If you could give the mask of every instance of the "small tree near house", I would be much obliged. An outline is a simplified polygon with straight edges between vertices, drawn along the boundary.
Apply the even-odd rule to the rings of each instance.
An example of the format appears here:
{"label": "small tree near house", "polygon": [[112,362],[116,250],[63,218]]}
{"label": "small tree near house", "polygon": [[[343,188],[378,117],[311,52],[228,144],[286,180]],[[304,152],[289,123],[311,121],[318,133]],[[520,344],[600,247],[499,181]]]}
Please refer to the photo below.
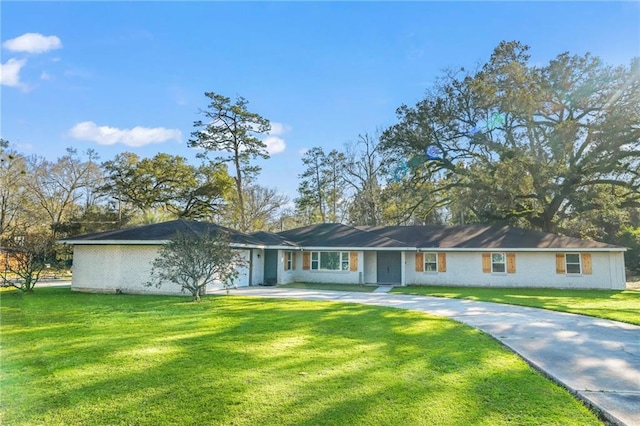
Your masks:
{"label": "small tree near house", "polygon": [[49,236],[34,233],[22,235],[5,240],[1,246],[0,255],[2,274],[0,274],[0,281],[3,286],[12,286],[25,292],[32,292],[47,264],[48,259],[53,252],[52,249],[53,242]]}
{"label": "small tree near house", "polygon": [[238,252],[230,247],[230,237],[223,233],[208,233],[200,234],[183,232],[178,234],[169,242],[160,249],[159,254],[152,264],[151,279],[146,285],[159,287],[167,283],[175,283],[180,285],[183,291],[189,292],[193,297],[194,301],[200,301],[200,296],[204,295],[208,284],[221,281],[227,291],[233,286],[238,274],[238,268],[244,266],[245,261]]}

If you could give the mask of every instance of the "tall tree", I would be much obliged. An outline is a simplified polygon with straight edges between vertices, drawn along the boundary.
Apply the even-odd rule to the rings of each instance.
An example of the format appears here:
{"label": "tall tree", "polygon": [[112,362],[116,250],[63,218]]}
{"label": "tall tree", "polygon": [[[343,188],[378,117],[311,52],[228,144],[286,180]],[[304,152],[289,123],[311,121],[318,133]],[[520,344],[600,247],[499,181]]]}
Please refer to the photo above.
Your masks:
{"label": "tall tree", "polygon": [[335,149],[326,154],[321,147],[314,147],[305,153],[302,160],[306,168],[300,176],[301,180],[298,189],[299,196],[295,201],[298,212],[308,215],[308,223],[324,222],[341,222],[346,211],[347,205],[345,194],[346,184],[344,177],[344,171],[346,163],[345,155]]}
{"label": "tall tree", "polygon": [[248,101],[241,96],[237,97],[235,103],[231,104],[231,98],[211,92],[206,92],[205,96],[211,100],[207,110],[200,110],[201,114],[205,116],[205,121],[200,120],[194,121],[194,126],[197,130],[191,133],[192,138],[189,142],[189,146],[205,150],[198,156],[206,157],[212,152],[224,152],[229,154],[215,157],[216,161],[233,163],[236,192],[239,207],[241,230],[245,230],[246,224],[244,193],[245,186],[253,180],[260,170],[259,166],[250,163],[257,158],[269,159],[266,145],[257,136],[261,134],[265,134],[271,130],[270,121],[255,113],[247,110]]}
{"label": "tall tree", "polygon": [[379,137],[374,137],[368,134],[358,135],[357,141],[345,145],[345,157],[344,180],[353,192],[353,199],[349,209],[349,221],[354,224],[375,226],[381,223],[382,215],[381,194],[382,190],[380,182],[389,161],[387,153],[381,149]]}
{"label": "tall tree", "polygon": [[327,154],[324,160],[323,167],[323,180],[326,193],[327,211],[327,218],[329,222],[337,223],[343,221],[348,207],[348,203],[345,195],[346,187],[346,182],[344,178],[344,174],[346,162],[346,158],[343,152],[334,149]]}
{"label": "tall tree", "polygon": [[325,153],[321,147],[313,147],[306,152],[303,156],[302,161],[306,168],[299,176],[300,180],[298,190],[299,196],[295,201],[297,210],[301,213],[308,217],[308,223],[326,222],[326,206],[325,191],[323,175],[323,166],[325,157]]}
{"label": "tall tree", "polygon": [[564,52],[545,66],[529,66],[528,47],[516,42],[503,42],[495,50],[489,62],[475,73],[448,73],[427,97],[413,108],[403,106],[397,111],[401,121],[383,134],[385,148],[397,155],[409,156],[431,147],[440,153],[439,158],[426,163],[416,178],[434,182],[434,191],[444,193],[455,187],[463,189],[463,202],[478,218],[522,225],[549,231],[561,230],[561,222],[575,215],[596,208],[597,203],[586,204],[579,201],[585,193],[597,193],[596,188],[603,185],[618,191],[615,203],[618,208],[637,206],[640,202],[640,58],[633,59],[629,66],[610,67],[591,55],[573,56]]}

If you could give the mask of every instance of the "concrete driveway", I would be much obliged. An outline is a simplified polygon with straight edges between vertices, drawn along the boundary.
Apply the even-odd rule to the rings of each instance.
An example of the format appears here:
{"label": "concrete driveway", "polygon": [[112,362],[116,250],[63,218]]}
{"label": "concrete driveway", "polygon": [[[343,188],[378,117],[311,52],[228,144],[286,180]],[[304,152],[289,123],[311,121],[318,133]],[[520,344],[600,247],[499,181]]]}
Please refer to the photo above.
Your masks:
{"label": "concrete driveway", "polygon": [[450,318],[479,329],[491,335],[546,375],[566,388],[612,423],[622,425],[640,425],[640,327],[624,323],[579,315],[562,313],[540,309],[485,302],[417,296],[389,294],[383,292],[365,293],[309,290],[267,287],[249,287],[231,290],[231,295],[357,303],[413,310]]}

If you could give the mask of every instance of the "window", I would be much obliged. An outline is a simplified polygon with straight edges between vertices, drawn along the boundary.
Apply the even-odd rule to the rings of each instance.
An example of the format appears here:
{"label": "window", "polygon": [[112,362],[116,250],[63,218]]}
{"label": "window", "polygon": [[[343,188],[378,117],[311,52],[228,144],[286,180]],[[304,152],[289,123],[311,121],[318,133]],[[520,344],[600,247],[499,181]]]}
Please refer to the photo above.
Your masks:
{"label": "window", "polygon": [[491,256],[491,262],[492,272],[495,273],[502,273],[506,272],[506,258],[505,253],[492,253]]}
{"label": "window", "polygon": [[284,256],[284,269],[287,270],[291,270],[295,268],[294,259],[294,253],[290,251],[285,251]]}
{"label": "window", "polygon": [[350,267],[349,256],[349,252],[311,252],[311,270],[331,270],[335,271],[340,270],[345,271],[349,271]]}
{"label": "window", "polygon": [[581,274],[582,272],[580,257],[579,253],[568,253],[565,255],[566,271],[567,274]]}
{"label": "window", "polygon": [[437,264],[437,257],[436,253],[424,253],[424,271],[427,272],[436,272],[438,271]]}

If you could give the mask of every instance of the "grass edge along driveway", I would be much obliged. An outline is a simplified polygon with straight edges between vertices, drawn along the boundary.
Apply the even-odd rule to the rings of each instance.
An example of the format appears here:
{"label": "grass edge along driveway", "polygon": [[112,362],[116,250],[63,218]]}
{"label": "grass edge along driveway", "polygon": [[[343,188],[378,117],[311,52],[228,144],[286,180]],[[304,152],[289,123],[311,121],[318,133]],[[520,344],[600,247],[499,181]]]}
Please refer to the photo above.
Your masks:
{"label": "grass edge along driveway", "polygon": [[407,286],[405,287],[395,287],[390,293],[455,298],[500,303],[540,308],[556,311],[579,314],[635,324],[640,326],[640,290],[592,290],[517,288],[456,287],[452,286]]}
{"label": "grass edge along driveway", "polygon": [[2,363],[0,406],[2,423],[16,425],[39,424],[270,424],[287,425],[344,424],[535,425],[539,424],[580,425],[601,424],[598,418],[562,388],[548,380],[485,333],[451,320],[399,309],[341,303],[217,296],[206,296],[200,304],[181,297],[90,294],[72,292],[63,288],[42,288],[27,296],[11,290],[0,292],[2,323]]}

